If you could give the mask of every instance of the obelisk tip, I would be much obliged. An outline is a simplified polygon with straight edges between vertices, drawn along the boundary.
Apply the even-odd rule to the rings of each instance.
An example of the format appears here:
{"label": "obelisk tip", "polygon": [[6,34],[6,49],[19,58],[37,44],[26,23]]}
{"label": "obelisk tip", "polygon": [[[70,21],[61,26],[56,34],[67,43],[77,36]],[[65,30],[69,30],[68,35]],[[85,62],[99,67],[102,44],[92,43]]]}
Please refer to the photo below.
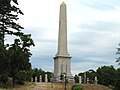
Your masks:
{"label": "obelisk tip", "polygon": [[64,0],[62,3],[63,4],[65,4]]}

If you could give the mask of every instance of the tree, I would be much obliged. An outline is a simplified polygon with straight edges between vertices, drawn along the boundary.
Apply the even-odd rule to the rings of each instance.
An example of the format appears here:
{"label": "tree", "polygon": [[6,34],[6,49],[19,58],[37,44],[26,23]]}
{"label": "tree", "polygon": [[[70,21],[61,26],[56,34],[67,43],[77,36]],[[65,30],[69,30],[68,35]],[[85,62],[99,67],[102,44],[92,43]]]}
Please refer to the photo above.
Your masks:
{"label": "tree", "polygon": [[[37,80],[39,81],[39,77],[41,74],[42,78],[42,81],[46,81],[44,80],[45,76],[45,71],[44,71],[40,68],[41,69],[35,68],[34,67],[32,77],[35,79],[36,76],[38,79]],[[35,81],[34,79],[33,81]]]}
{"label": "tree", "polygon": [[89,78],[89,83],[94,83],[95,79],[94,81],[96,74],[96,72],[92,69],[91,69],[87,71],[82,73],[79,73],[78,76],[82,76],[84,79],[84,73],[86,73],[86,78]]}
{"label": "tree", "polygon": [[[111,65],[112,66],[105,66],[97,67],[99,68],[95,71],[91,69],[91,70],[86,71],[86,77],[88,77],[90,81],[90,83],[93,83],[94,81],[91,82],[91,80],[94,80],[94,77],[97,76],[98,82],[98,84],[101,84],[107,86],[113,90],[119,90],[120,88],[120,68],[116,69]],[[80,73],[77,75],[84,77],[84,73]]]}
{"label": "tree", "polygon": [[32,44],[34,46],[33,40],[30,38],[30,35],[24,35],[19,38],[21,39],[15,39],[14,44],[11,45],[8,50],[9,52],[10,54],[11,52],[10,61],[10,74],[13,79],[13,86],[15,83],[15,79],[18,77],[16,76],[17,74],[18,73],[22,70],[29,70],[31,67],[31,63],[28,61],[31,59],[29,59],[31,56],[32,54],[28,51],[30,51],[29,48]]}
{"label": "tree", "polygon": [[5,46],[4,48],[0,43],[0,67],[1,65],[0,70],[0,74],[5,73],[8,71],[8,68],[5,67],[8,67],[9,63],[8,62],[9,58],[5,56],[8,54]]}
{"label": "tree", "polygon": [[90,70],[86,72],[87,78],[89,78],[89,83],[94,83],[95,81],[96,72],[92,69],[90,69]]}
{"label": "tree", "polygon": [[[19,18],[18,19],[18,14],[19,14],[23,15],[22,11],[14,5],[11,5],[11,1],[13,1],[16,5],[17,3],[18,5],[17,0],[0,0],[0,44],[4,45],[4,41],[5,37],[6,34],[11,35],[19,36],[23,34],[21,31],[22,28],[23,30],[23,27],[18,24],[20,23],[17,23],[17,21]],[[11,27],[11,31],[10,29]]]}
{"label": "tree", "polygon": [[49,83],[52,77],[53,77],[53,73],[48,71],[46,73],[48,77],[48,81]]}
{"label": "tree", "polygon": [[[119,55],[120,55],[120,47],[116,49],[118,50],[117,51],[116,54]],[[118,57],[116,61],[116,63],[117,61],[120,66],[120,57]],[[120,46],[120,44],[118,45]]]}
{"label": "tree", "polygon": [[[9,59],[9,58],[5,56],[8,55],[6,48],[7,47],[3,47],[0,43],[0,67],[1,65],[0,70],[0,86],[2,86],[6,85],[7,79],[8,81],[9,69],[9,61],[8,63]],[[6,69],[6,67],[7,67],[7,68]]]}
{"label": "tree", "polygon": [[79,78],[76,74],[74,77],[75,83],[79,83]]}
{"label": "tree", "polygon": [[101,66],[103,67],[99,67],[97,70],[98,83],[103,85],[107,86],[111,85],[115,87],[116,82],[116,78],[117,74],[116,73],[116,69],[112,66]]}
{"label": "tree", "polygon": [[[0,0],[0,50],[1,48],[0,54],[0,58],[3,58],[1,59],[0,60],[2,63],[0,64],[4,67],[0,69],[3,72],[1,73],[6,72],[9,74],[5,74],[13,78],[13,87],[15,83],[15,81],[19,76],[18,72],[19,73],[22,75],[21,73],[22,71],[22,74],[25,69],[26,71],[30,69],[31,67],[31,63],[29,62],[30,60],[31,55],[32,55],[30,51],[30,46],[34,45],[34,43],[32,39],[30,34],[25,34],[20,30],[24,29],[20,24],[19,26],[18,19],[19,19],[18,16],[19,14],[23,15],[22,11],[17,7],[15,6],[18,5],[18,4],[17,0]],[[15,39],[13,44],[6,44],[5,46],[4,40],[6,35],[12,35],[16,36],[16,39]],[[11,4],[11,1],[15,2],[13,3],[15,4]]]}
{"label": "tree", "polygon": [[35,77],[37,77],[37,80],[40,81],[39,79],[41,79],[38,77],[42,76],[42,80],[44,83],[45,79],[45,74],[47,74],[48,80],[49,83],[51,79],[51,78],[53,75],[53,73],[48,71],[46,72],[40,68],[38,69],[39,68],[36,68],[32,69],[33,73],[32,72],[33,81],[35,81]]}
{"label": "tree", "polygon": [[120,88],[120,68],[117,69],[117,70],[116,83],[115,90],[119,90]]}

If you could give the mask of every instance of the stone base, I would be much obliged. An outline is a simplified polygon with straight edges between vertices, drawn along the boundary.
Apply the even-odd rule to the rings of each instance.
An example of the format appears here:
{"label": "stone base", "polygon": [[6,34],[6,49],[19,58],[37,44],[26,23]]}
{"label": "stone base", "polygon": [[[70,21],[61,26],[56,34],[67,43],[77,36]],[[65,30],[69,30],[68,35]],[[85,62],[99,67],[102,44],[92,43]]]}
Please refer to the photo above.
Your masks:
{"label": "stone base", "polygon": [[[57,83],[64,82],[64,80],[60,80],[60,77],[52,77],[51,80],[51,82],[57,82],[55,83],[59,82]],[[75,82],[73,76],[67,76],[67,82],[70,83],[74,83]]]}
{"label": "stone base", "polygon": [[68,77],[68,82],[71,83],[75,83],[74,77],[72,76],[68,76],[67,79]]}
{"label": "stone base", "polygon": [[55,77],[55,76],[51,78],[51,82],[62,82],[62,80],[60,80],[60,77]]}

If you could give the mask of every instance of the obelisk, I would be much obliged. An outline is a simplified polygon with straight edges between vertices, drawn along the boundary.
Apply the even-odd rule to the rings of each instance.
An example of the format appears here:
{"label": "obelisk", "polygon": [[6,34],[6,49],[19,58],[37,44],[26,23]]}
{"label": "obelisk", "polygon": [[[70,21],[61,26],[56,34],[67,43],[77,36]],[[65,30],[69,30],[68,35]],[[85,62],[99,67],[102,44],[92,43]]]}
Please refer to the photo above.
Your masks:
{"label": "obelisk", "polygon": [[63,1],[61,5],[60,6],[59,24],[59,29],[58,44],[58,50],[56,56],[54,58],[54,77],[56,81],[57,82],[61,81],[60,79],[61,75],[65,74],[66,75],[69,82],[72,82],[73,81],[73,77],[71,73],[71,57],[68,53],[67,46],[67,12],[66,5]]}

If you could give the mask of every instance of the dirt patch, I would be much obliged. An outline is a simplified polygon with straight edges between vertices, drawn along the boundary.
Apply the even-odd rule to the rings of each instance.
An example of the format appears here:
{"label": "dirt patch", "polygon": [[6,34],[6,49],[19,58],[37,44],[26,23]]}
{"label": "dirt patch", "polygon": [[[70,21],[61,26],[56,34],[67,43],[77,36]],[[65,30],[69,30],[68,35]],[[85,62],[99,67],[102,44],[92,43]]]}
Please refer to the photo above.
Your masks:
{"label": "dirt patch", "polygon": [[82,85],[85,89],[86,90],[113,90],[105,86],[97,84],[81,84],[81,87]]}

